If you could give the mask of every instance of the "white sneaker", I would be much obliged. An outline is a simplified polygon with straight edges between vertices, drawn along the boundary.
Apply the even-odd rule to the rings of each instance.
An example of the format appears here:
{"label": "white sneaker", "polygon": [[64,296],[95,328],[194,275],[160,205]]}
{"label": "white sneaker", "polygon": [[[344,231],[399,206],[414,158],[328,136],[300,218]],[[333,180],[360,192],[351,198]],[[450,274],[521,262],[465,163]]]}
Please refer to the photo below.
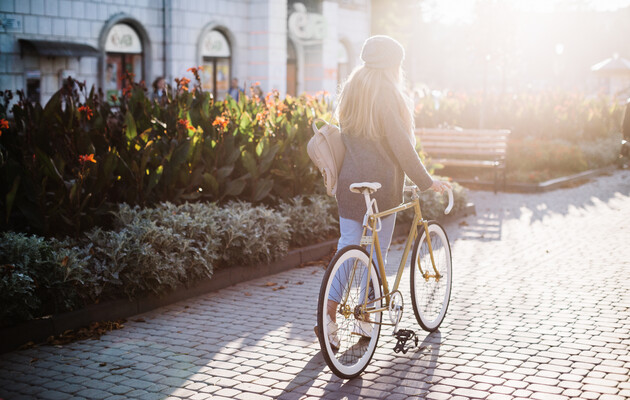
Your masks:
{"label": "white sneaker", "polygon": [[359,335],[363,337],[370,338],[372,335],[373,326],[370,322],[359,320],[355,320],[354,325],[352,332],[352,334]]}
{"label": "white sneaker", "polygon": [[[340,340],[338,336],[338,324],[332,321],[329,316],[327,316],[328,334],[329,343],[334,350],[338,350],[340,347]],[[315,334],[319,337],[319,333],[317,324],[314,327]]]}
{"label": "white sneaker", "polygon": [[331,320],[329,316],[327,316],[328,332],[328,336],[329,342],[332,348],[336,350],[340,348],[340,340],[338,336],[338,327],[337,323],[336,323]]}

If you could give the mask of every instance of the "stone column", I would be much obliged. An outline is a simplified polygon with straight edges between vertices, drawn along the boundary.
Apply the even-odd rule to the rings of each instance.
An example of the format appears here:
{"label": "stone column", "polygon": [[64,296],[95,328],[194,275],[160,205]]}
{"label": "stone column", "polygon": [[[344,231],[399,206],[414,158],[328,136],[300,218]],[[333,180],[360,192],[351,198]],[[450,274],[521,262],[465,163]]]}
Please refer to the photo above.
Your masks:
{"label": "stone column", "polygon": [[266,92],[277,89],[283,97],[286,93],[287,34],[287,0],[252,0],[249,5],[249,33],[248,82],[260,81],[262,90]]}
{"label": "stone column", "polygon": [[322,14],[326,22],[326,36],[323,38],[321,56],[321,61],[323,73],[320,90],[325,90],[334,96],[336,94],[337,86],[339,40],[338,29],[338,22],[339,6],[337,1],[323,1],[322,6]]}

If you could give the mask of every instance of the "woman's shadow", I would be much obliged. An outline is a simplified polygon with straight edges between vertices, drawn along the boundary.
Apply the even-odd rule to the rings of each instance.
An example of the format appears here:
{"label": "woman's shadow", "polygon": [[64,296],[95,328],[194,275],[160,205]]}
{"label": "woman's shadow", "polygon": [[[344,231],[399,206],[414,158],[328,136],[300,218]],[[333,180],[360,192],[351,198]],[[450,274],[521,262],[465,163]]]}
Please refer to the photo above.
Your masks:
{"label": "woman's shadow", "polygon": [[[418,391],[427,392],[432,385],[442,339],[442,335],[439,330],[428,334],[417,347],[410,348],[401,361],[416,367],[420,366],[424,367],[422,381],[417,381],[417,372],[413,372],[416,385],[413,389],[417,396]],[[320,350],[287,385],[277,399],[295,398],[295,394],[304,394],[312,387],[316,380],[327,367],[324,358]],[[334,393],[341,392],[344,398],[351,400],[357,400],[363,398],[361,391],[365,385],[362,376],[349,380],[344,380],[332,375],[330,381],[324,386],[319,389],[325,393],[319,393],[320,397],[326,397]],[[399,376],[401,381],[405,380],[408,373],[399,371],[395,376]],[[398,362],[395,358],[392,362],[392,367]]]}

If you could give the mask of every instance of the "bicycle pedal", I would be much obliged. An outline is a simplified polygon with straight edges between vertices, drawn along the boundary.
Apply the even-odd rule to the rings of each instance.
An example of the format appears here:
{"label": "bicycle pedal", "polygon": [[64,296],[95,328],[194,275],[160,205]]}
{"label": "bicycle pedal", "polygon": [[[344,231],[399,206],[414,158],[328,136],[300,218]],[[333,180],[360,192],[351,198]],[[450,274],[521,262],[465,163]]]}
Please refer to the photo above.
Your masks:
{"label": "bicycle pedal", "polygon": [[[414,331],[406,329],[401,329],[394,333],[394,335],[397,339],[397,342],[394,348],[394,352],[397,353],[401,352],[405,355],[409,349],[413,347],[418,347],[418,338]],[[406,343],[410,341],[413,342],[408,345]]]}

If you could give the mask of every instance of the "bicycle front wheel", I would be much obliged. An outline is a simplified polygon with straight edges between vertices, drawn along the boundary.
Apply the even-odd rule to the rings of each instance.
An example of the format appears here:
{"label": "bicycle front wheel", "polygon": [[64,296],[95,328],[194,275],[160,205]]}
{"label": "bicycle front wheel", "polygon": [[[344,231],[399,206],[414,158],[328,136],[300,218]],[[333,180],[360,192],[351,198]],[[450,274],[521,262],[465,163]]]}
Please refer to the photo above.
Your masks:
{"label": "bicycle front wheel", "polygon": [[[380,309],[382,304],[380,279],[374,263],[370,263],[368,254],[364,248],[355,245],[345,247],[335,255],[327,269],[322,282],[318,303],[317,322],[318,336],[323,356],[330,369],[339,377],[349,379],[356,377],[367,367],[375,351],[378,341],[381,327],[382,311],[363,313],[365,309],[371,310]],[[368,292],[367,305],[365,300],[366,288]],[[369,275],[369,289],[367,285],[367,276]]]}
{"label": "bicycle front wheel", "polygon": [[432,332],[438,329],[446,314],[450,300],[452,281],[452,266],[450,245],[445,231],[437,222],[429,221],[428,230],[435,263],[435,269],[433,268],[427,236],[427,232],[421,227],[421,233],[415,243],[412,255],[411,272],[410,276],[412,304],[417,321],[424,330]]}

